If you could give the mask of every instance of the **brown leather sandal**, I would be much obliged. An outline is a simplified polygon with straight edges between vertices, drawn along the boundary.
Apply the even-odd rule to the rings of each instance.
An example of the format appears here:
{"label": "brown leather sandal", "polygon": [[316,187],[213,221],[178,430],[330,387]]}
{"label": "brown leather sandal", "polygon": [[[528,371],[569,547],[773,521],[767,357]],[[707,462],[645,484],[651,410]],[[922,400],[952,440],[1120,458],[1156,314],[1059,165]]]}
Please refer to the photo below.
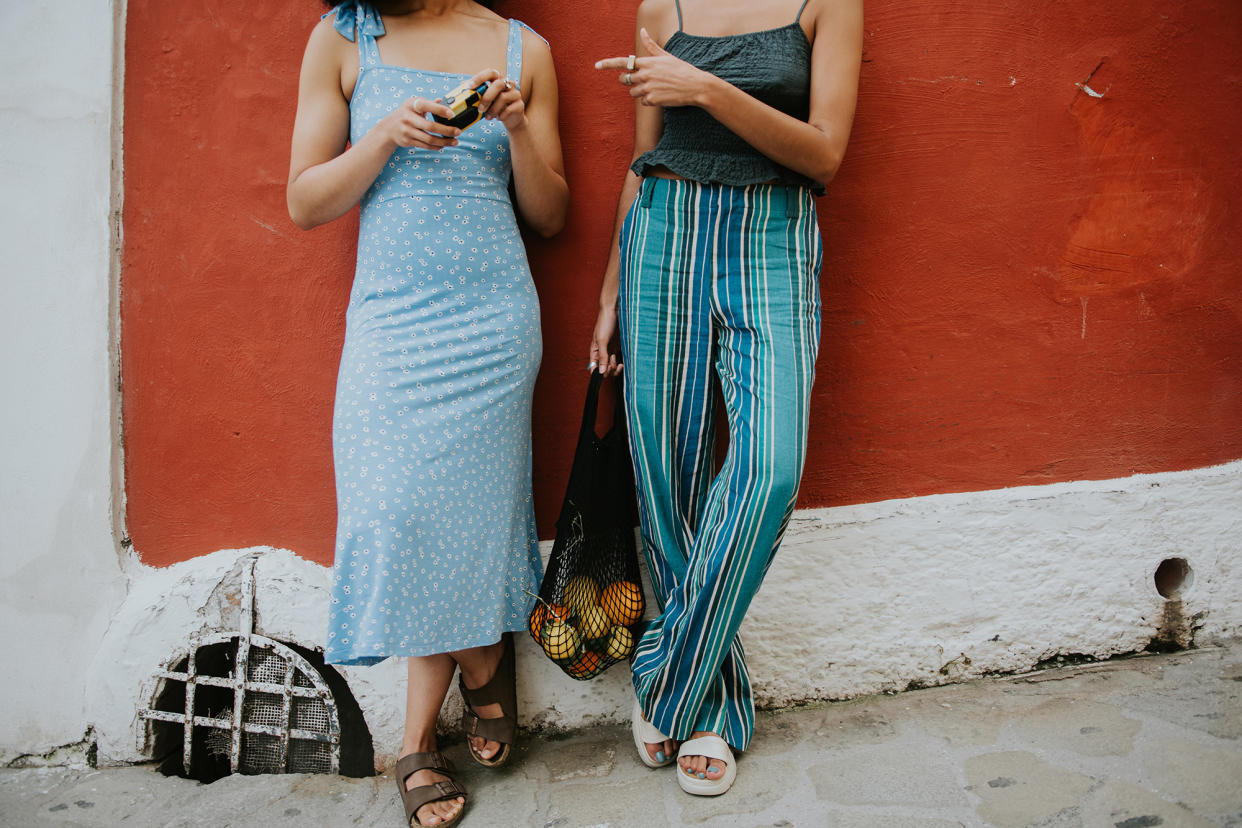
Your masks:
{"label": "brown leather sandal", "polygon": [[[418,809],[428,804],[458,798],[467,799],[467,792],[452,779],[453,767],[449,760],[438,751],[422,753],[412,753],[399,758],[395,767],[395,775],[409,826],[424,826],[416,816]],[[450,778],[446,780],[406,790],[406,780],[419,770],[430,770]],[[436,824],[435,828],[447,828],[458,822],[465,813],[465,802],[462,808],[454,817]]]}
{"label": "brown leather sandal", "polygon": [[[512,753],[511,747],[516,737],[517,702],[515,683],[515,657],[512,633],[504,633],[502,637],[504,645],[501,659],[491,680],[482,687],[472,690],[467,688],[459,675],[459,689],[465,704],[462,719],[462,727],[467,737],[481,737],[501,744],[500,750],[490,759],[480,755],[468,738],[467,743],[472,757],[481,765],[493,768],[505,765]],[[472,708],[499,703],[503,715],[496,718],[480,718]]]}

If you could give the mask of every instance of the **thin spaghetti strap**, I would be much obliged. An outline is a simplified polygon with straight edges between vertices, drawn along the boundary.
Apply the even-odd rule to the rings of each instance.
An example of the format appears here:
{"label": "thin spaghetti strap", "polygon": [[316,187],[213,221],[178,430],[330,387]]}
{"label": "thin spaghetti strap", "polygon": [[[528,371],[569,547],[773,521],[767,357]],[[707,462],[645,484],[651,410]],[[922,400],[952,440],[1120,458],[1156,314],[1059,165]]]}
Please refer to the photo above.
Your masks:
{"label": "thin spaghetti strap", "polygon": [[514,19],[510,19],[506,55],[506,62],[504,75],[520,87],[522,67],[522,29],[524,24]]}
{"label": "thin spaghetti strap", "polygon": [[802,4],[798,11],[797,15],[794,22],[799,24],[803,11],[810,0],[803,0]]}
{"label": "thin spaghetti strap", "polygon": [[678,19],[678,31],[682,30],[684,26],[680,4],[679,0],[674,0]]}

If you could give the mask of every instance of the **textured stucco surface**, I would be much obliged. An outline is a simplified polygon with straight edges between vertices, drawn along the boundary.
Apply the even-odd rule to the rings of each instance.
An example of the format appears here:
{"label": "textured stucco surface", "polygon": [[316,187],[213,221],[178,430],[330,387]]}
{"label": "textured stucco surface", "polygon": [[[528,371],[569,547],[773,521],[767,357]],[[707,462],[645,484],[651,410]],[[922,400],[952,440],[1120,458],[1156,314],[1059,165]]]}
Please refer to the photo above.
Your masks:
{"label": "textured stucco surface", "polygon": [[[817,208],[824,237],[823,327],[801,504],[818,507],[1205,467],[1242,458],[1241,236],[1242,168],[1235,162],[1242,125],[1242,4],[1205,0],[1134,0],[1126,4],[868,1],[857,116],[843,167]],[[288,221],[284,192],[299,59],[318,12],[311,4],[268,2],[256,26],[253,0],[200,4],[130,0],[126,24],[124,325],[127,527],[144,562],[159,566],[222,548],[275,545],[327,564],[332,554],[331,407],[357,238],[352,217],[303,234]],[[632,136],[631,100],[593,61],[632,50],[635,1],[502,0],[496,7],[533,25],[551,44],[561,95],[561,129],[573,208],[562,234],[527,245],[541,305],[544,355],[534,404],[534,484],[541,536],[550,537],[568,471],[585,382],[584,363]],[[167,347],[184,336],[194,348]]]}
{"label": "textured stucco surface", "polygon": [[[1156,592],[1152,573],[1164,557],[1185,557],[1195,572],[1179,606],[1199,644],[1242,636],[1242,567],[1238,563],[1242,537],[1242,464],[1114,480],[929,497],[796,513],[785,544],[742,630],[759,703],[769,708],[815,699],[837,699],[1026,670],[1059,654],[1103,658],[1146,648],[1168,616],[1169,603]],[[131,562],[132,586],[124,607],[112,620],[89,679],[101,762],[129,761],[143,757],[135,709],[147,703],[156,686],[148,679],[168,659],[184,653],[190,632],[237,629],[241,568],[251,555],[257,555],[256,631],[271,638],[319,649],[325,625],[330,571],[286,550],[260,549],[223,551],[161,569]],[[519,693],[524,725],[562,730],[626,719],[630,703],[627,674],[622,666],[591,682],[573,682],[543,658],[528,637],[519,637]],[[367,719],[379,764],[386,764],[401,736],[405,684],[404,665],[397,659],[374,667],[342,669]],[[452,693],[442,721],[453,728],[461,709]]]}
{"label": "textured stucco surface", "polygon": [[109,352],[109,229],[112,87],[112,6],[105,0],[69,4],[21,2],[0,3],[0,71],[8,81],[0,90],[0,274],[0,452],[0,662],[9,678],[0,685],[0,763],[23,751],[39,753],[84,739],[83,673],[124,590],[111,533],[111,390]]}

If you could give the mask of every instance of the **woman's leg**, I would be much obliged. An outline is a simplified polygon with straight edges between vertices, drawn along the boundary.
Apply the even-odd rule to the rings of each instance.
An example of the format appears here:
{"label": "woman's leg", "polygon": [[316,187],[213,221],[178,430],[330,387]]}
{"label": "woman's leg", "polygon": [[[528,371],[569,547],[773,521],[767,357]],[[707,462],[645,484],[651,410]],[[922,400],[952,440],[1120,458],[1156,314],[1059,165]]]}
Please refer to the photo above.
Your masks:
{"label": "woman's leg", "polygon": [[[453,677],[456,664],[448,653],[421,657],[409,657],[408,662],[406,716],[401,755],[437,751],[436,728],[437,719]],[[439,825],[459,812],[464,805],[464,800],[459,798],[426,804],[415,815],[417,822],[425,826]],[[406,790],[447,780],[443,775],[429,770],[419,770],[406,779]]]}
{"label": "woman's leg", "polygon": [[[663,608],[682,579],[712,473],[714,446],[713,340],[710,313],[710,281],[702,272],[700,251],[683,244],[684,220],[691,191],[681,182],[647,180],[623,230],[619,328],[624,363],[625,401],[646,558],[659,604]],[[650,758],[660,761],[676,748],[672,740],[647,745]],[[652,621],[646,635],[656,635],[666,619],[663,614]],[[645,718],[651,719],[652,700],[639,695]],[[660,731],[684,740],[690,731],[677,735],[661,724]]]}
{"label": "woman's leg", "polygon": [[[710,227],[713,238],[711,312],[717,328],[716,361],[728,416],[730,444],[724,465],[712,483],[680,580],[667,599],[661,626],[642,638],[633,668],[639,695],[653,700],[652,723],[678,738],[714,732],[738,749],[745,749],[753,731],[753,701],[737,630],[771,562],[793,508],[804,460],[808,410],[819,332],[819,237],[809,196],[782,188],[720,188],[697,225]],[[687,769],[715,778],[724,772],[709,773],[706,759],[684,760]]]}
{"label": "woman's leg", "polygon": [[[452,658],[460,668],[463,680],[467,688],[473,690],[484,686],[493,678],[499,665],[503,652],[503,639],[495,644],[452,652]],[[469,741],[484,759],[492,759],[501,749],[500,743],[477,736],[469,736]],[[474,708],[475,714],[484,719],[501,717],[503,713],[500,703],[493,703]]]}

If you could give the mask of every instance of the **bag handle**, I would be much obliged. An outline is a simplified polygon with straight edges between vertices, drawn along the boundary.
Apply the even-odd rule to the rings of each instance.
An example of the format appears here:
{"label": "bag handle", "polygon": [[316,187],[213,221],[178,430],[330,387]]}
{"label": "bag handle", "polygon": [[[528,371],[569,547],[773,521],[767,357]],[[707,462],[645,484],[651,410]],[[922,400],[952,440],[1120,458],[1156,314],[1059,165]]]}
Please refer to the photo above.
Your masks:
{"label": "bag handle", "polygon": [[599,371],[592,371],[587,390],[580,430],[579,438],[580,442],[590,436],[594,436],[594,430],[598,412],[598,398],[603,376]]}
{"label": "bag handle", "polygon": [[623,396],[619,389],[616,397],[615,410],[613,423],[607,434],[597,438],[595,431],[598,415],[598,403],[599,393],[605,376],[597,371],[592,371],[587,391],[579,437],[579,442],[590,439],[607,439],[624,421],[625,416]]}

